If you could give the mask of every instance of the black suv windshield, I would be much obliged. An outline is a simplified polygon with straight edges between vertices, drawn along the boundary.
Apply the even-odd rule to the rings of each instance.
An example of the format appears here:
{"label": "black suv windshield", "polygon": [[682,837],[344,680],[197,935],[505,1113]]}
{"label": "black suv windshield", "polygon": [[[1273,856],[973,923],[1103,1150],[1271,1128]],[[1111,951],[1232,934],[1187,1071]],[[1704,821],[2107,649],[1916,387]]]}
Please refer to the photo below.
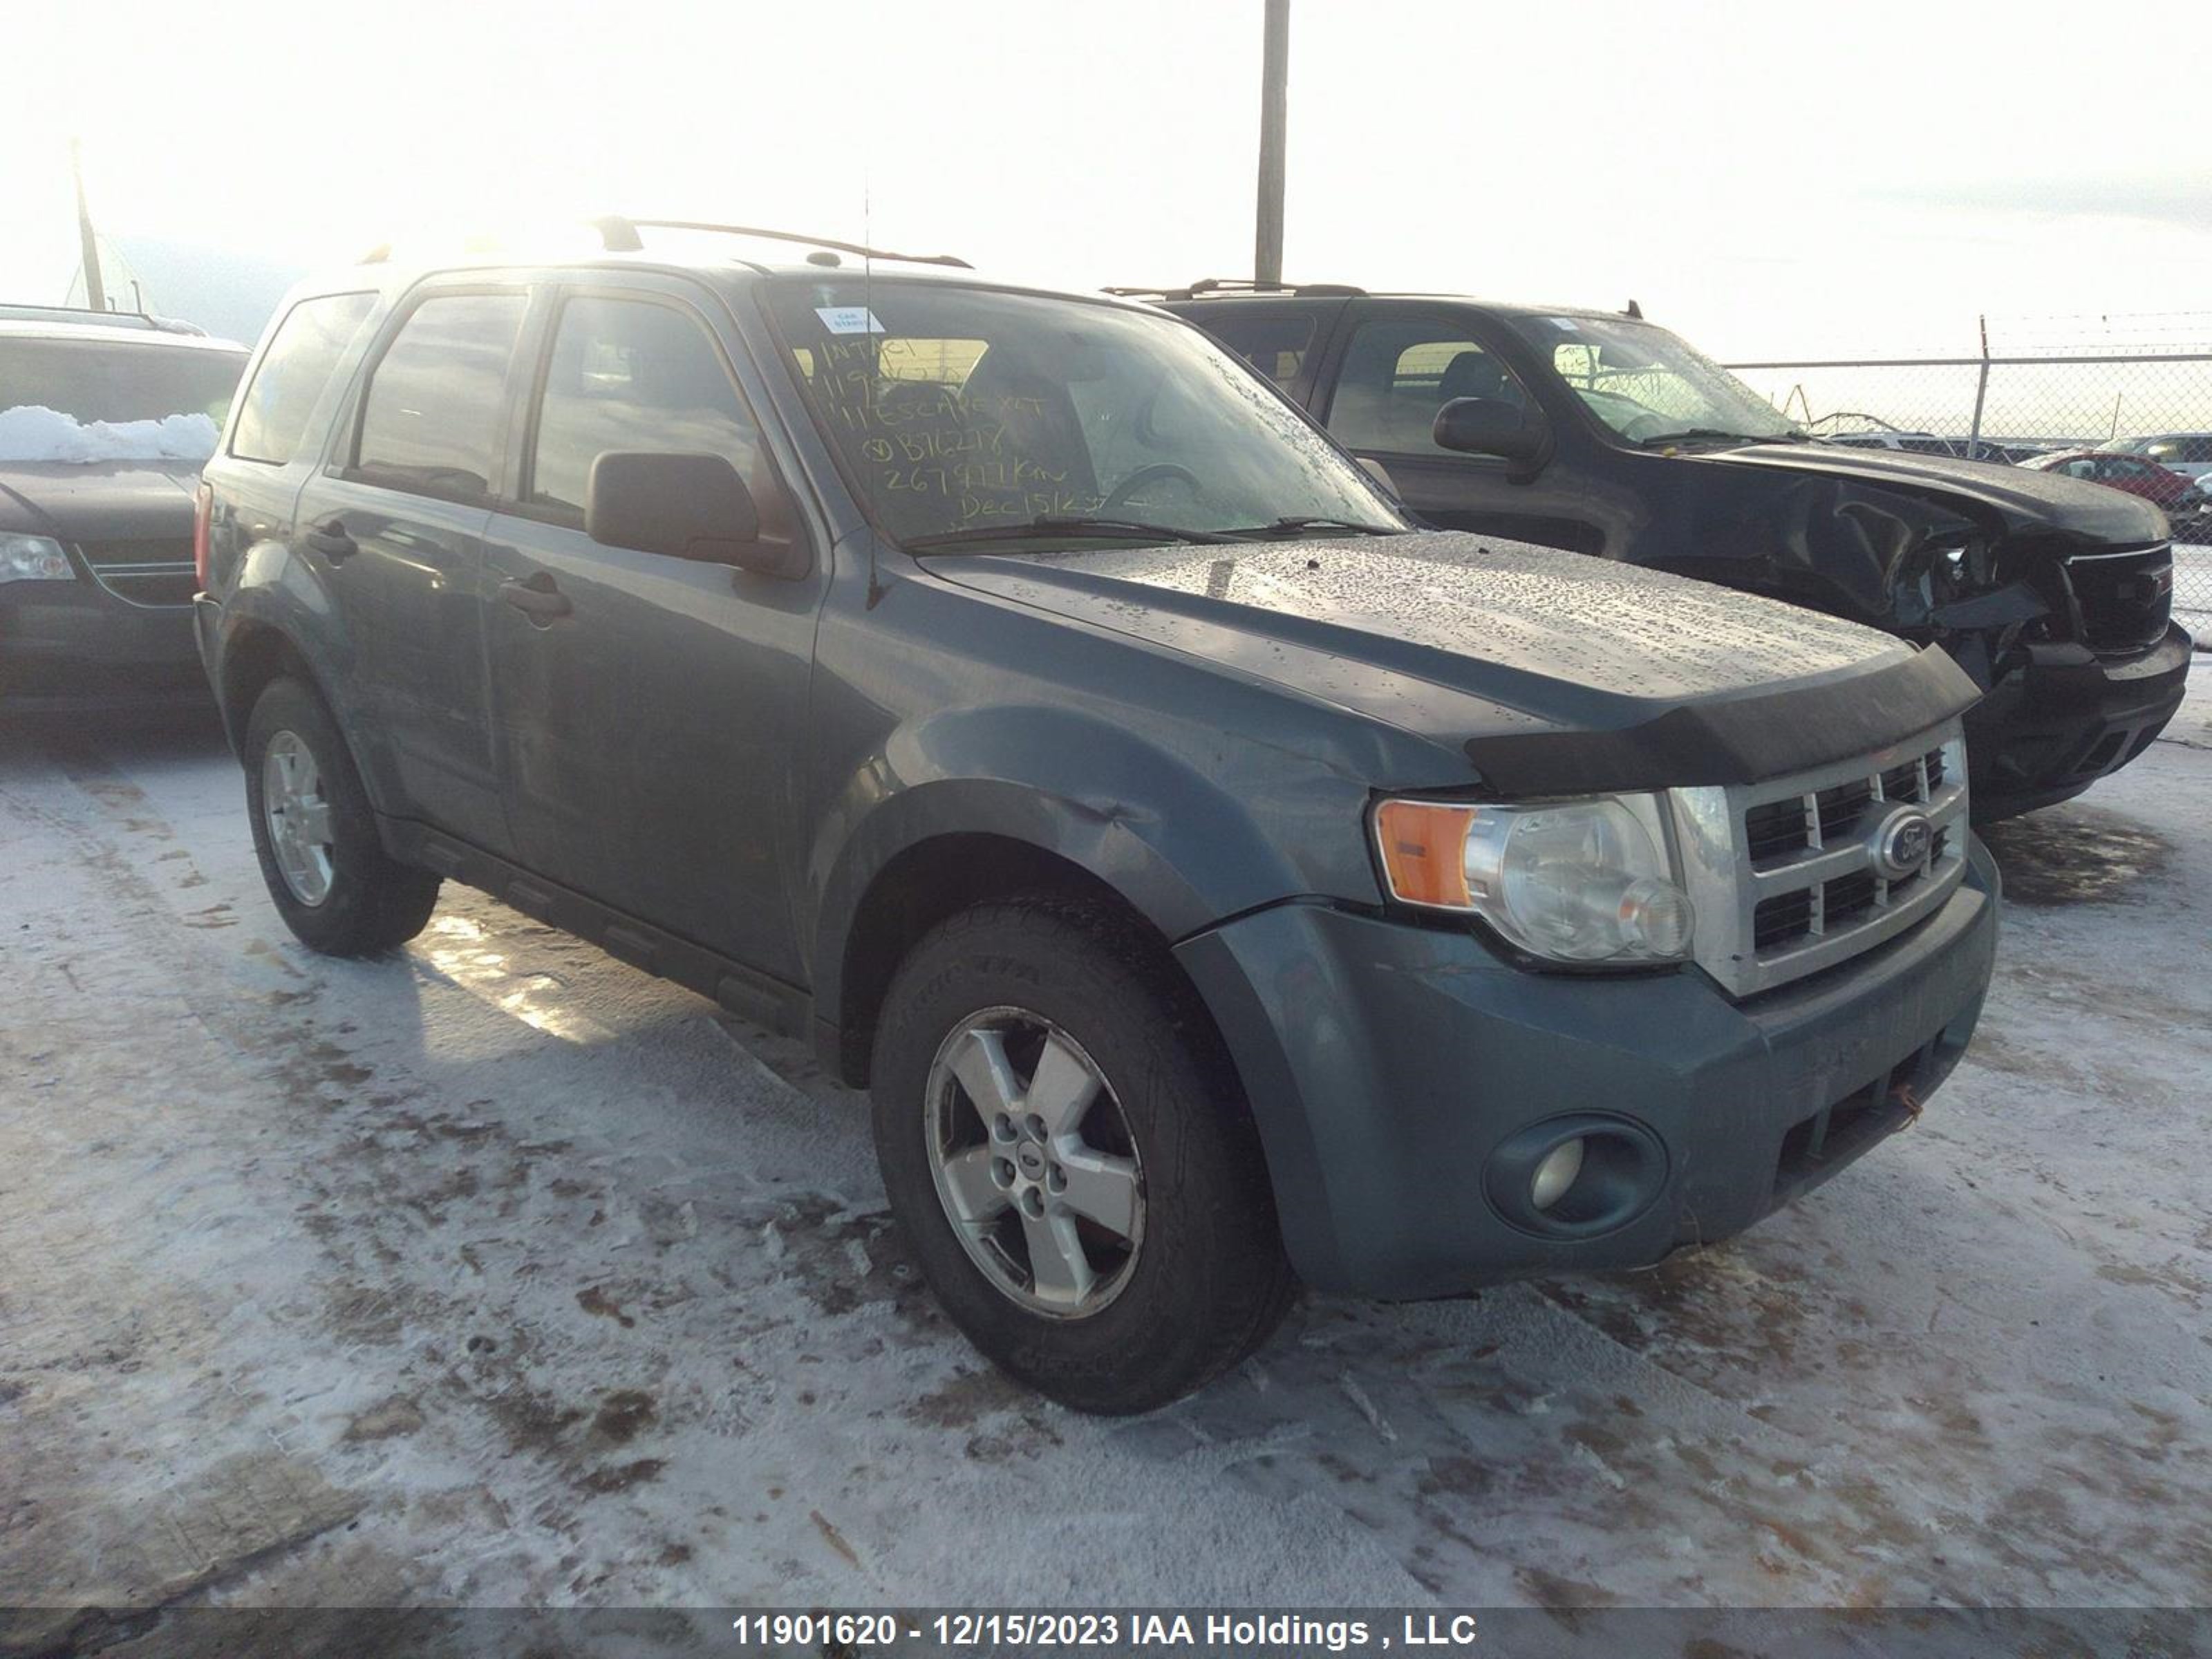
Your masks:
{"label": "black suv windshield", "polygon": [[158,420],[178,415],[204,415],[220,428],[246,358],[244,352],[149,343],[33,337],[0,337],[0,409],[44,406],[83,422]]}
{"label": "black suv windshield", "polygon": [[1686,438],[1738,438],[1757,441],[1802,437],[1802,433],[1756,392],[1667,330],[1632,318],[1515,314],[1509,322],[1606,426],[1630,442],[1645,444]]}
{"label": "black suv windshield", "polygon": [[1113,520],[1094,532],[1139,539],[1206,538],[1222,532],[1286,533],[1286,521],[1310,521],[1316,535],[1333,526],[1401,529],[1405,522],[1370,478],[1288,408],[1273,389],[1194,327],[1128,307],[927,283],[842,279],[781,283],[771,302],[799,380],[839,449],[875,523],[900,543],[952,546],[971,535],[999,541],[1036,522],[1039,538],[1084,533],[1081,520]]}

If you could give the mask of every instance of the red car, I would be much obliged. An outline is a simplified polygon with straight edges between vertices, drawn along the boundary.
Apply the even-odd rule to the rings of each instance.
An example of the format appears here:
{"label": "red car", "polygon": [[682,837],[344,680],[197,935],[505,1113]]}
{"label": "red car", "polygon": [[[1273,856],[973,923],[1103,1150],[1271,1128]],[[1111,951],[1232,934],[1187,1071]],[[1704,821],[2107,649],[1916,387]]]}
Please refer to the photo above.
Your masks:
{"label": "red car", "polygon": [[2100,451],[2075,450],[2037,456],[2021,465],[2031,468],[2055,472],[2097,483],[2144,497],[2163,507],[2172,517],[2181,517],[2195,513],[2204,505],[2205,497],[2193,480],[2141,457]]}

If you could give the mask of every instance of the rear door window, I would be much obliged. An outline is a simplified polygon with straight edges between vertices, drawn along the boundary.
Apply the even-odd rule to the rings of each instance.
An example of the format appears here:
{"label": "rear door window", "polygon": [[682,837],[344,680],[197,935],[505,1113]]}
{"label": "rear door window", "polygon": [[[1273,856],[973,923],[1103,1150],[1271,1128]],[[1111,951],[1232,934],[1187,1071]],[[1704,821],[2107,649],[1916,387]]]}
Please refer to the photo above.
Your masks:
{"label": "rear door window", "polygon": [[375,368],[364,400],[354,466],[363,481],[442,499],[473,503],[490,500],[502,438],[506,381],[527,307],[525,295],[514,292],[433,295],[415,307]]}
{"label": "rear door window", "polygon": [[602,452],[622,451],[715,454],[730,459],[759,500],[763,497],[760,432],[727,374],[713,338],[696,319],[670,306],[640,300],[587,296],[569,299],[561,312],[538,412],[528,501],[548,515],[581,526],[592,465]]}
{"label": "rear door window", "polygon": [[1432,429],[1437,413],[1445,402],[1468,396],[1525,404],[1527,394],[1509,371],[1486,348],[1443,323],[1380,319],[1359,325],[1347,350],[1326,424],[1342,443],[1352,449],[1413,454],[1444,453],[1433,442]]}
{"label": "rear door window", "polygon": [[229,453],[240,459],[280,465],[290,461],[307,436],[307,423],[337,367],[345,360],[375,305],[373,293],[350,293],[307,299],[292,307],[280,325],[241,401]]}
{"label": "rear door window", "polygon": [[1288,386],[1301,376],[1316,329],[1311,316],[1276,314],[1205,319],[1207,331],[1231,350],[1279,385]]}

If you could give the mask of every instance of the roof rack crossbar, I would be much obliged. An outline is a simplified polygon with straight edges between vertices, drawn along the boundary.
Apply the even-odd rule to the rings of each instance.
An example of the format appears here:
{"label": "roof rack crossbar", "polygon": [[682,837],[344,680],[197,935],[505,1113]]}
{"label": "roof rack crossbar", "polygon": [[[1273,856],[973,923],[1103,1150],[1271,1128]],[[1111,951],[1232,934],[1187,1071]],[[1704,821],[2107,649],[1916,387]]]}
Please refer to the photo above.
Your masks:
{"label": "roof rack crossbar", "polygon": [[[865,245],[771,228],[709,222],[610,215],[587,220],[586,226],[599,234],[604,250],[610,252],[637,252],[644,250],[644,241],[638,233],[641,228],[695,231],[755,237],[844,252],[872,259],[972,269],[969,262],[951,254],[912,255],[868,247]],[[386,264],[392,256],[393,244],[386,241],[368,250],[358,262],[362,264]]]}
{"label": "roof rack crossbar", "polygon": [[1121,297],[1156,296],[1164,299],[1194,299],[1212,294],[1280,294],[1295,297],[1361,296],[1366,290],[1352,285],[1332,283],[1300,284],[1287,283],[1263,283],[1252,279],[1206,277],[1182,287],[1151,286],[1109,287],[1102,291]]}
{"label": "roof rack crossbar", "polygon": [[836,251],[872,259],[973,269],[967,260],[948,254],[915,255],[886,251],[856,243],[771,228],[702,222],[606,216],[588,222],[599,232],[605,249],[609,252],[640,252],[644,243],[637,233],[641,228],[704,232],[749,236]]}
{"label": "roof rack crossbar", "polygon": [[125,325],[140,325],[156,331],[185,334],[204,334],[205,331],[188,322],[137,309],[51,305],[36,302],[0,301],[0,320],[26,320],[96,319]]}

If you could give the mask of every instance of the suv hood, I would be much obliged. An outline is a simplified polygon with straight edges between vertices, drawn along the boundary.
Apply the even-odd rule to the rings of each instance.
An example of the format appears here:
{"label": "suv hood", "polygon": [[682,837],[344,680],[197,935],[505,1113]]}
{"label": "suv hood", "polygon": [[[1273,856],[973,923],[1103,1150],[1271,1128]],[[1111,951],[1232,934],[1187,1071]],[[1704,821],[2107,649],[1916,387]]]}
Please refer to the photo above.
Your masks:
{"label": "suv hood", "polygon": [[69,542],[103,542],[186,538],[191,534],[192,495],[200,464],[184,460],[140,459],[89,463],[0,461],[0,529],[47,535]]}
{"label": "suv hood", "polygon": [[954,582],[1191,654],[1310,700],[1335,705],[1462,750],[1501,788],[1525,790],[1744,781],[1851,755],[1923,732],[1974,701],[1974,687],[1947,659],[1857,624],[1696,580],[1560,550],[1447,531],[1385,537],[930,559],[928,568]]}
{"label": "suv hood", "polygon": [[1810,442],[1788,445],[1759,444],[1731,449],[1686,453],[1679,458],[1710,464],[1741,465],[1858,480],[1882,487],[1962,500],[1999,519],[2008,532],[2045,529],[2089,540],[2132,547],[2162,540],[2169,534],[2164,516],[2154,503],[2109,487],[2025,467]]}

